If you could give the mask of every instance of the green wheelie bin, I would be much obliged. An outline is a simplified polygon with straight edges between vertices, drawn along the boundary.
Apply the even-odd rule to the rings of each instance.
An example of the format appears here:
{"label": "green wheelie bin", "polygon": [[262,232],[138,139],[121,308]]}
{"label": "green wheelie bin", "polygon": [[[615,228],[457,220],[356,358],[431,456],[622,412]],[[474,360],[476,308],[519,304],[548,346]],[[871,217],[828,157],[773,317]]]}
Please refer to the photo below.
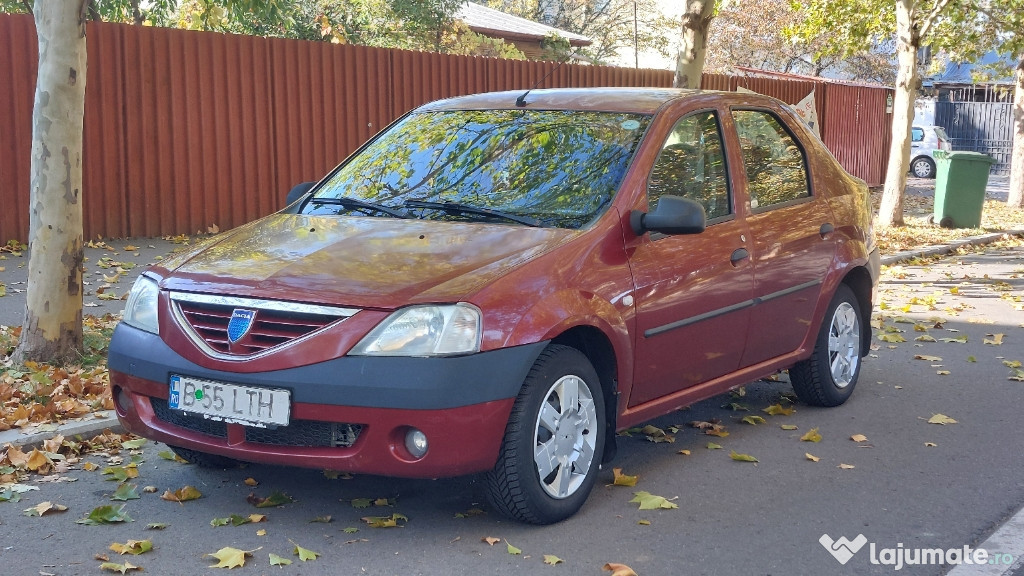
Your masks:
{"label": "green wheelie bin", "polygon": [[991,165],[997,161],[993,158],[978,152],[936,150],[933,154],[936,161],[936,178],[932,221],[946,228],[976,228],[980,227],[986,187]]}

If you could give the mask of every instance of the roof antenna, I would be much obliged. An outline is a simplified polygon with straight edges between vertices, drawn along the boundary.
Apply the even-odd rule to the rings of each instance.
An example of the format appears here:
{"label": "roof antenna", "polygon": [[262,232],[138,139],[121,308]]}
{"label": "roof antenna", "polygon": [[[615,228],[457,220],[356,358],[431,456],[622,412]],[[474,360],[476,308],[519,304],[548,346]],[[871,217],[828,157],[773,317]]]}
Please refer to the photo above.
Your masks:
{"label": "roof antenna", "polygon": [[582,48],[582,45],[570,54],[561,60],[542,78],[516,99],[515,104],[518,107],[526,107],[526,98],[529,93],[540,85],[563,64],[577,55]]}

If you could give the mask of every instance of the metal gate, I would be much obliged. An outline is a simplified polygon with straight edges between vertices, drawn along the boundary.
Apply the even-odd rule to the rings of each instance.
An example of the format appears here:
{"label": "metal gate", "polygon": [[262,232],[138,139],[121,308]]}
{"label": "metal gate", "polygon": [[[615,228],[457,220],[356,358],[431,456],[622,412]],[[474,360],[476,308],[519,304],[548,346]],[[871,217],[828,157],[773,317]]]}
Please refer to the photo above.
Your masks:
{"label": "metal gate", "polygon": [[1008,175],[1010,171],[1010,163],[1013,138],[1012,127],[1012,102],[948,102],[938,101],[935,107],[935,124],[944,128],[951,140],[953,150],[981,152],[995,158],[996,162],[991,169],[992,174]]}

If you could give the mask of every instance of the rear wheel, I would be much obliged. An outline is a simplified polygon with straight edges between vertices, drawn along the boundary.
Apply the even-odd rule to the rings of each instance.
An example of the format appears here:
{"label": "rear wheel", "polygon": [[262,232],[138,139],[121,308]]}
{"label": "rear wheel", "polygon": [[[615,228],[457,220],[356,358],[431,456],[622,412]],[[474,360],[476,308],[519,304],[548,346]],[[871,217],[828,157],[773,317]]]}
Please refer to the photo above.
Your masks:
{"label": "rear wheel", "polygon": [[831,302],[818,335],[813,353],[809,359],[799,362],[790,369],[790,379],[796,393],[806,404],[829,407],[841,405],[850,397],[858,379],[861,363],[862,349],[860,304],[852,290],[846,284],[841,284]]}
{"label": "rear wheel", "polygon": [[604,446],[605,410],[599,379],[589,360],[576,349],[561,345],[550,345],[538,358],[527,377],[512,409],[497,464],[488,475],[488,498],[494,508],[512,519],[535,524],[550,524],[570,517],[584,504],[595,482]]}
{"label": "rear wheel", "polygon": [[217,469],[236,468],[240,465],[239,461],[227,457],[200,452],[190,449],[173,446],[169,446],[173,452],[181,458],[191,463],[203,468],[213,468]]}
{"label": "rear wheel", "polygon": [[914,159],[911,163],[911,171],[917,178],[934,178],[936,169],[934,161],[932,159],[925,156],[921,156]]}

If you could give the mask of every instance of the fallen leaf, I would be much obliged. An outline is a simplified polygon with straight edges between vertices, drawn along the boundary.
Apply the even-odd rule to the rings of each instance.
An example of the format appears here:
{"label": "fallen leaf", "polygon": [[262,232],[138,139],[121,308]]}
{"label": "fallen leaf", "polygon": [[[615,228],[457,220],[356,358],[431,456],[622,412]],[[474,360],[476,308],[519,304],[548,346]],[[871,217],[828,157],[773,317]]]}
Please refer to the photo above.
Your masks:
{"label": "fallen leaf", "polygon": [[109,505],[94,508],[87,517],[77,520],[76,523],[86,525],[97,525],[126,522],[133,522],[134,520],[124,511],[124,505],[117,506]]}
{"label": "fallen leaf", "polygon": [[867,437],[865,435],[861,434],[855,434],[850,437],[851,440],[855,442],[864,442],[868,441]]}
{"label": "fallen leaf", "polygon": [[311,523],[332,523],[332,515],[325,515],[316,517],[309,521]]}
{"label": "fallen leaf", "polygon": [[634,492],[635,496],[629,503],[639,503],[639,510],[668,509],[674,509],[679,507],[674,503],[669,501],[664,497],[651,494],[645,491]]}
{"label": "fallen leaf", "polygon": [[267,530],[265,529],[261,529],[256,531],[256,535],[259,536],[266,536],[267,532]]}
{"label": "fallen leaf", "polygon": [[291,560],[277,555],[270,552],[269,557],[271,566],[284,566],[289,565],[293,562]]}
{"label": "fallen leaf", "polygon": [[145,529],[150,530],[163,530],[167,528],[169,524],[163,523],[151,523],[146,525]]}
{"label": "fallen leaf", "polygon": [[274,507],[294,502],[294,500],[286,494],[280,491],[276,491],[266,498],[261,498],[252,493],[247,498],[248,502],[258,508]]}
{"label": "fallen leaf", "polygon": [[797,428],[799,427],[795,425],[785,424],[779,427],[783,430],[791,431],[799,429]]}
{"label": "fallen leaf", "polygon": [[82,466],[83,469],[90,472],[95,470],[99,468],[100,467],[99,465],[92,462],[85,462]]}
{"label": "fallen leaf", "polygon": [[122,448],[128,450],[136,449],[140,448],[148,442],[145,438],[138,438],[131,440],[122,442]]}
{"label": "fallen leaf", "polygon": [[670,443],[675,441],[674,437],[668,434],[663,430],[652,425],[648,425],[643,427],[640,432],[645,435],[646,439],[649,441],[657,443]]}
{"label": "fallen leaf", "polygon": [[544,555],[543,558],[544,563],[552,566],[565,562],[560,558],[553,555]]}
{"label": "fallen leaf", "polygon": [[813,428],[800,437],[800,441],[812,442],[816,443],[821,441],[822,437],[817,428]]}
{"label": "fallen leaf", "polygon": [[250,477],[244,480],[244,484],[248,486],[253,487],[257,486],[260,483],[254,479]]}
{"label": "fallen leaf", "polygon": [[678,450],[677,454],[688,456],[691,455],[691,451],[688,449]]}
{"label": "fallen leaf", "polygon": [[198,499],[203,495],[195,487],[187,485],[180,489],[172,492],[169,488],[161,497],[162,499],[179,503],[192,500]]}
{"label": "fallen leaf", "polygon": [[757,415],[749,415],[744,417],[741,421],[747,424],[754,425],[765,424],[766,420],[762,417]]}
{"label": "fallen leaf", "polygon": [[611,576],[637,576],[636,572],[627,565],[615,563],[607,563],[603,566],[603,570],[611,572]]}
{"label": "fallen leaf", "polygon": [[930,418],[928,419],[928,423],[943,425],[954,424],[958,422],[954,419],[949,417],[943,414],[939,413],[940,414],[935,414]]}
{"label": "fallen leaf", "polygon": [[136,486],[125,483],[118,486],[117,490],[111,495],[110,499],[116,501],[124,501],[136,499],[141,499],[136,490]]}
{"label": "fallen leaf", "polygon": [[795,408],[785,408],[780,405],[782,404],[775,404],[762,409],[762,411],[770,415],[782,415],[787,416],[791,415],[795,412]]}
{"label": "fallen leaf", "polygon": [[998,346],[1002,344],[1002,341],[1005,335],[1001,333],[995,334],[989,334],[989,336],[992,336],[992,339],[984,338],[983,340],[983,344],[993,345]]}
{"label": "fallen leaf", "polygon": [[497,543],[501,541],[501,539],[500,538],[492,537],[483,537],[481,540],[486,543],[492,546]]}
{"label": "fallen leaf", "polygon": [[977,361],[976,357],[972,355],[969,355],[966,360],[967,362],[972,363],[976,363]]}
{"label": "fallen leaf", "polygon": [[622,468],[613,468],[613,485],[620,486],[627,486],[631,487],[636,485],[639,476],[631,476],[622,474]]}
{"label": "fallen leaf", "polygon": [[316,560],[321,554],[308,549],[302,547],[290,540],[289,541],[294,545],[293,554],[298,556],[300,560],[304,562],[309,561]]}
{"label": "fallen leaf", "polygon": [[965,333],[964,335],[954,338],[939,338],[940,341],[948,343],[955,343],[966,344],[968,341],[968,337]]}
{"label": "fallen leaf", "polygon": [[119,573],[124,574],[130,571],[141,571],[142,568],[131,564],[127,562],[120,564],[109,562],[104,562],[98,567],[102,570],[106,570]]}
{"label": "fallen leaf", "polygon": [[116,542],[111,544],[109,547],[110,550],[121,555],[129,554],[138,555],[151,551],[153,546],[152,541],[147,539],[148,540],[128,540],[126,543],[122,544]]}
{"label": "fallen leaf", "polygon": [[915,338],[915,341],[924,342],[937,342],[937,340],[933,337],[929,335],[923,335]]}
{"label": "fallen leaf", "polygon": [[39,517],[52,512],[63,512],[67,510],[67,506],[53,503],[49,501],[44,501],[33,507],[28,508],[23,511],[23,515],[33,517]]}
{"label": "fallen leaf", "polygon": [[937,445],[936,443],[930,442],[926,442],[923,444],[927,447],[936,447]]}
{"label": "fallen leaf", "polygon": [[853,469],[856,467],[853,465],[846,464],[840,463],[837,467],[841,469]]}
{"label": "fallen leaf", "polygon": [[813,462],[818,462],[820,461],[820,457],[815,456],[809,453],[805,453],[805,458]]}
{"label": "fallen leaf", "polygon": [[914,359],[927,361],[932,362],[941,362],[942,358],[941,357],[926,355],[914,355]]}
{"label": "fallen leaf", "polygon": [[879,340],[890,343],[899,343],[906,342],[905,338],[899,334],[895,333],[889,333],[885,334],[878,335]]}
{"label": "fallen leaf", "polygon": [[217,568],[231,568],[244,566],[246,557],[251,557],[253,552],[261,548],[247,551],[231,547],[224,547],[214,553],[206,554],[204,556],[210,556],[215,558],[220,562],[210,567]]}
{"label": "fallen leaf", "polygon": [[466,518],[486,514],[482,509],[474,507],[464,512],[460,512],[455,514],[455,518]]}
{"label": "fallen leaf", "polygon": [[403,525],[398,522],[407,522],[408,518],[402,514],[396,513],[389,516],[369,516],[361,518],[361,519],[373,528],[381,528],[400,527]]}
{"label": "fallen leaf", "polygon": [[748,462],[759,462],[758,459],[750,455],[737,453],[734,449],[730,454],[730,458],[735,461]]}
{"label": "fallen leaf", "polygon": [[507,548],[507,553],[511,555],[521,555],[522,550],[514,546],[506,540]]}
{"label": "fallen leaf", "polygon": [[143,488],[143,492],[146,493],[154,493],[158,491],[158,489],[156,486],[148,485]]}
{"label": "fallen leaf", "polygon": [[637,521],[638,526],[639,525],[643,525],[646,526],[651,525],[651,521],[645,519],[641,519]]}
{"label": "fallen leaf", "polygon": [[708,442],[706,446],[707,449],[711,450],[722,449],[722,446],[718,444],[712,442]]}
{"label": "fallen leaf", "polygon": [[351,504],[353,508],[367,508],[371,506],[374,500],[367,498],[356,498],[351,500]]}
{"label": "fallen leaf", "polygon": [[943,375],[943,376],[952,374],[951,373],[951,372],[947,370],[939,370],[935,373],[938,375]]}

